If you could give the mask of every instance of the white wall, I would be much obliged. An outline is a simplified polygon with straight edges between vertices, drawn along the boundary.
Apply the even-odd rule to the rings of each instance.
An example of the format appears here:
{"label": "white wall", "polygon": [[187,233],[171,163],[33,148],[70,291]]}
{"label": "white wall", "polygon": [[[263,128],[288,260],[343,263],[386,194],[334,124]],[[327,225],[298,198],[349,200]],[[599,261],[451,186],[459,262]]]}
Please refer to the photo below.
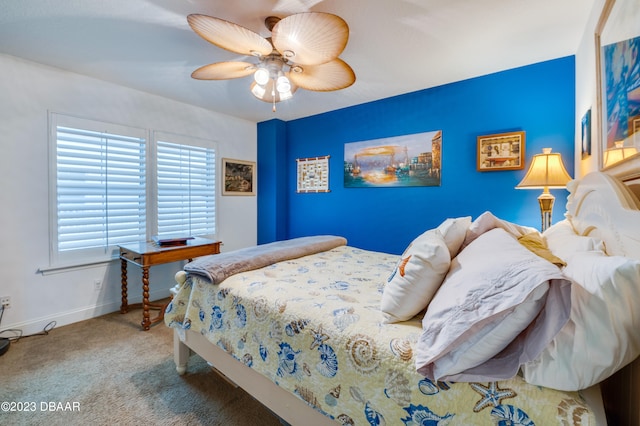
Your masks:
{"label": "white wall", "polygon": [[[595,0],[588,24],[585,30],[581,44],[576,54],[576,177],[580,177],[590,172],[599,170],[601,153],[599,147],[599,135],[601,131],[601,124],[598,119],[597,110],[597,89],[596,66],[595,33],[597,25],[606,2],[605,0]],[[581,117],[590,106],[592,110],[592,155],[584,160],[581,159],[580,124]],[[640,178],[640,157],[637,156],[633,159],[606,169],[606,173],[623,179]]]}
{"label": "white wall", "polygon": [[[597,115],[597,97],[595,31],[605,0],[595,0],[593,8],[580,45],[576,54],[576,124],[575,177],[579,178],[592,171],[597,171],[600,160],[600,153],[598,149],[600,126]],[[591,124],[592,155],[583,160],[581,152],[581,119],[590,107],[592,111]]]}
{"label": "white wall", "polygon": [[[3,278],[0,282],[0,296],[11,296],[12,307],[4,312],[0,329],[18,328],[27,334],[41,331],[51,320],[59,326],[118,310],[120,305],[120,261],[114,261],[105,265],[47,275],[38,274],[38,269],[49,265],[48,192],[48,111],[213,140],[217,142],[219,159],[223,157],[255,161],[257,156],[256,142],[257,136],[256,123],[250,122],[98,80],[0,54],[0,169],[2,186],[0,190],[0,270]],[[218,235],[225,251],[257,244],[257,197],[220,197],[218,201]],[[166,297],[174,283],[173,276],[182,263],[151,267],[150,276],[151,299]],[[129,303],[141,302],[140,269],[129,265]],[[93,283],[95,279],[103,280],[102,289],[96,290]]]}

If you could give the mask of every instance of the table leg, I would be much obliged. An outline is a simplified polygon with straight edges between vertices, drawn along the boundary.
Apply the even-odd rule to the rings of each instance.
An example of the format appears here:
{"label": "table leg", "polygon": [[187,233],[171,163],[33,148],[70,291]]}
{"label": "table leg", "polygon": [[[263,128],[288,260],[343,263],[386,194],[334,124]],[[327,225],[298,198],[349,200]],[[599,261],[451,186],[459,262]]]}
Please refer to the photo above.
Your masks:
{"label": "table leg", "polygon": [[149,291],[149,267],[147,266],[142,268],[143,297],[143,319],[141,325],[145,331],[150,329],[151,322],[150,318]]}
{"label": "table leg", "polygon": [[128,312],[128,301],[127,296],[128,298],[127,289],[127,262],[125,259],[121,259],[121,299],[122,297],[120,311],[123,314]]}

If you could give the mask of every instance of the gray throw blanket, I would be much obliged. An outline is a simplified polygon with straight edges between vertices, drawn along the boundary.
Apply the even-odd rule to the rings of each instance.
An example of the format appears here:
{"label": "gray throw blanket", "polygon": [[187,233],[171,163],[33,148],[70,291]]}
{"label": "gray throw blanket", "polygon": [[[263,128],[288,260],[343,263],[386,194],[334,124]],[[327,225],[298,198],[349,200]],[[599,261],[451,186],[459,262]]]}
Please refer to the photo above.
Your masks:
{"label": "gray throw blanket", "polygon": [[229,252],[201,257],[187,264],[183,269],[188,273],[202,276],[208,279],[213,284],[218,284],[228,277],[237,273],[257,269],[284,260],[293,259],[328,250],[347,244],[346,238],[328,235],[303,237],[254,246]]}

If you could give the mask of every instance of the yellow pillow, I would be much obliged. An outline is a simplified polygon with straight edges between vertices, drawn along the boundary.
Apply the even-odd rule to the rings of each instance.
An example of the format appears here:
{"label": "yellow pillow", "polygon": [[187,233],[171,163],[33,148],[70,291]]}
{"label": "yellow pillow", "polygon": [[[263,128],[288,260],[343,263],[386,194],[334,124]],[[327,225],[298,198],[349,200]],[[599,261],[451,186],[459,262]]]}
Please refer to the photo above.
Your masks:
{"label": "yellow pillow", "polygon": [[519,243],[537,255],[559,267],[563,267],[566,266],[566,262],[553,254],[548,248],[543,236],[536,232],[531,232],[518,238]]}

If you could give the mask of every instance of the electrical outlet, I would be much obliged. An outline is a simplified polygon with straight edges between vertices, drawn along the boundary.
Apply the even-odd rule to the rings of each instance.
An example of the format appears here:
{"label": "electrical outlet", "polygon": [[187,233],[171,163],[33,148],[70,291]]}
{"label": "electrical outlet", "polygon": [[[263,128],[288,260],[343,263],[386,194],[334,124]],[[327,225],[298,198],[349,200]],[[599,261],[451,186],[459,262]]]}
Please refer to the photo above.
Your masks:
{"label": "electrical outlet", "polygon": [[94,279],[94,289],[97,291],[101,289],[102,287],[102,281],[99,279]]}
{"label": "electrical outlet", "polygon": [[8,296],[2,296],[4,297],[0,297],[0,306],[2,306],[6,309],[10,308],[11,306],[11,298]]}

